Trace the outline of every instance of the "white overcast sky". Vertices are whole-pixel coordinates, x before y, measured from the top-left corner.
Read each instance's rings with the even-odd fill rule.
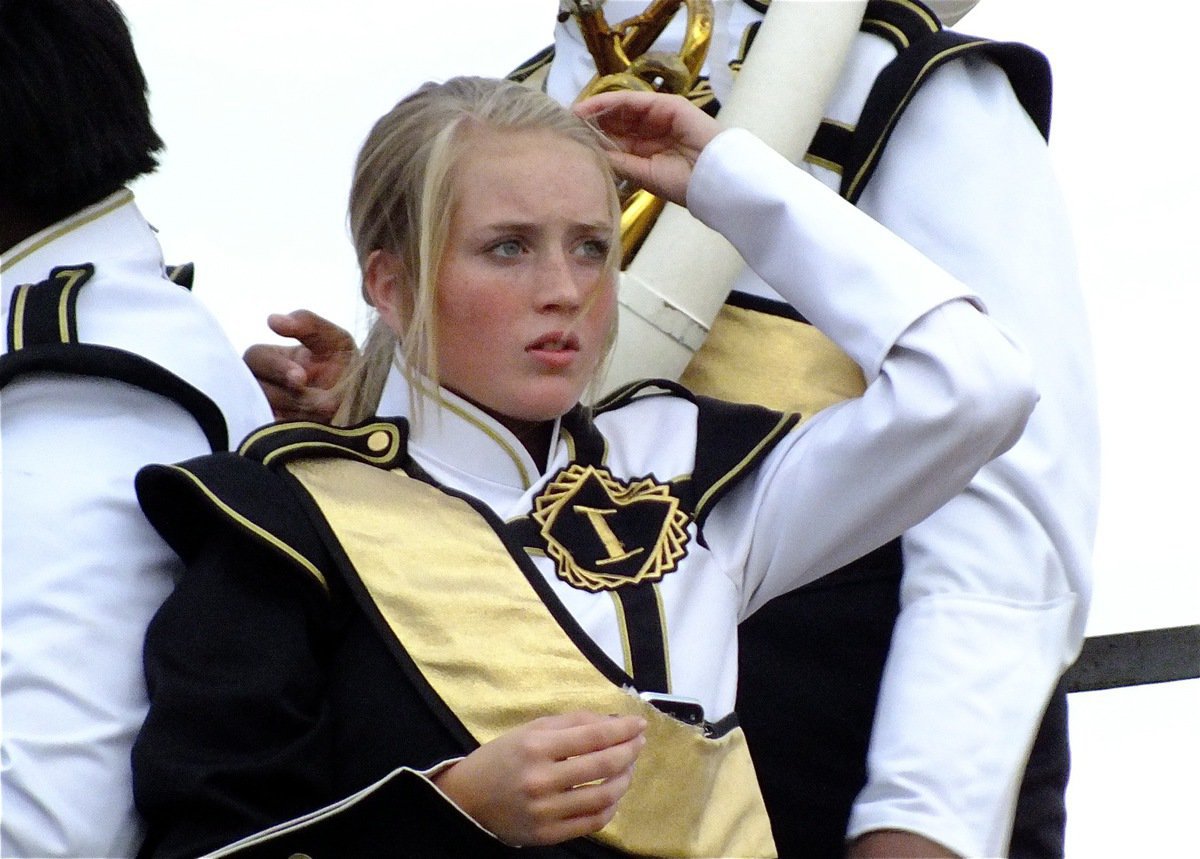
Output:
[[[422,80],[462,73],[502,75],[551,41],[556,0],[341,0],[121,0],[150,82],[155,121],[169,147],[159,173],[136,186],[140,205],[159,232],[169,262],[197,262],[196,293],[218,314],[238,349],[270,338],[263,321],[269,312],[309,307],[361,333],[363,318],[345,222],[345,196],[353,155],[373,120]],[[986,0],[957,26],[966,33],[1031,43],[1048,54],[1056,74],[1051,148],[1072,214],[1095,343],[1101,399],[1104,477],[1091,634],[1200,623],[1200,562],[1191,544],[1200,478],[1186,369],[1194,361],[1193,333],[1200,310],[1195,260],[1197,218],[1189,210],[1200,194],[1200,173],[1190,133],[1197,120],[1194,35],[1200,15],[1186,0],[1168,0],[1134,14],[1129,6],[1037,0]],[[1200,680],[1075,696],[1071,698],[1075,764],[1070,794],[1069,857],[1169,855],[1185,851],[1200,798]]]

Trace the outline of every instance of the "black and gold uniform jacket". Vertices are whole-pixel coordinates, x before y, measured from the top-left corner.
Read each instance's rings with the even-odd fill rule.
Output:
[[[570,451],[569,463],[541,481],[527,515],[504,522],[481,500],[443,487],[410,456],[407,420],[382,420],[347,429],[285,423],[252,433],[239,452],[144,469],[137,482],[147,517],[187,562],[187,573],[151,625],[145,654],[151,711],[134,751],[135,795],[149,827],[144,856],[195,856],[243,839],[230,856],[490,856],[513,852],[456,809],[427,779],[438,766],[537,716],[574,709],[643,714],[649,721],[648,742],[616,819],[595,838],[542,849],[522,848],[519,855],[611,855],[774,856],[769,827],[740,729],[727,713],[709,713],[704,724],[686,724],[639,699],[637,692],[669,692],[671,647],[658,591],[663,578],[686,576],[690,559],[705,555],[703,526],[710,506],[736,486],[795,424],[795,416],[694,398],[673,385],[631,391],[597,410],[597,420],[618,409],[680,400],[696,420],[694,467],[678,474],[614,475],[607,465],[610,442],[582,409],[563,417],[558,433]],[[613,660],[583,630],[530,559],[553,559],[555,571],[619,618],[625,658]],[[488,428],[458,415],[461,449]]]

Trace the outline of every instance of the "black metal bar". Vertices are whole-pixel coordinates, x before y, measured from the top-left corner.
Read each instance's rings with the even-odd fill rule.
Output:
[[[1077,661],[1067,672],[1068,692],[1081,692],[1200,678],[1200,625],[1135,631],[1087,638]]]

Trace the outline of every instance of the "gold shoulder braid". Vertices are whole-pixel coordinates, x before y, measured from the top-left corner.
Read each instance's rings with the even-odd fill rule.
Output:
[[[539,716],[581,709],[602,713],[638,714],[647,720],[647,741],[616,817],[594,837],[602,843],[638,855],[693,857],[775,857],[769,822],[743,735],[739,727],[714,738],[661,712],[608,679],[584,654],[557,620],[493,525],[466,501],[408,476],[401,469],[386,470],[343,459],[293,461],[285,466],[314,500],[381,616],[428,683],[478,742],[485,743]],[[598,537],[606,552],[617,547]],[[642,490],[630,487],[633,498]]]

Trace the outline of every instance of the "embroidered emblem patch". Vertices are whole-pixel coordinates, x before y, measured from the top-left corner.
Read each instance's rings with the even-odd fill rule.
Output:
[[[648,477],[625,483],[605,469],[575,464],[561,472],[535,499],[532,517],[539,526],[549,555],[555,562],[559,577],[574,587],[591,591],[610,590],[644,581],[656,581],[675,569],[686,552],[689,517],[679,509],[679,501],[670,492],[670,488]]]

